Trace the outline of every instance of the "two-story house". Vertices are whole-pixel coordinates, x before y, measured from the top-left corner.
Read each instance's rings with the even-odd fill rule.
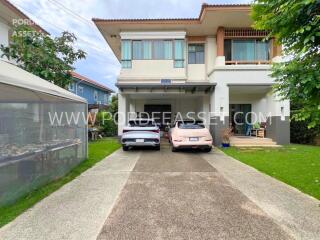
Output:
[[[89,110],[95,109],[97,110],[102,109],[106,109],[108,106],[110,102],[111,95],[114,91],[104,85],[97,82],[79,74],[75,72],[71,72],[72,78],[72,83],[69,84],[69,90],[73,93],[86,99],[88,103],[88,106]]]
[[[12,34],[12,29],[14,25],[25,24],[27,24],[37,31],[40,31],[47,34],[47,32],[42,28],[38,25],[26,15],[17,8],[7,0],[0,0],[0,44],[2,44],[6,47],[9,43],[10,37]],[[0,53],[0,59],[1,57],[1,51]]]
[[[263,41],[269,32],[252,29],[253,22],[250,16],[251,9],[250,5],[213,5],[203,4],[201,12],[198,18],[156,19],[92,19],[121,63],[122,67],[117,83],[119,90],[119,123],[118,132],[121,136],[123,127],[127,122],[129,117],[127,113],[158,112],[171,112],[167,115],[161,113],[159,118],[169,118],[172,123],[177,114],[185,115],[190,112],[205,113],[206,124],[210,129],[214,137],[215,144],[221,144],[221,129],[233,126],[235,134],[244,135],[246,131],[246,122],[259,122],[267,124],[266,135],[279,144],[289,143],[290,138],[289,119],[290,112],[289,101],[282,101],[272,92],[274,80],[271,76],[271,62],[281,60],[281,47],[277,45],[275,40]]]

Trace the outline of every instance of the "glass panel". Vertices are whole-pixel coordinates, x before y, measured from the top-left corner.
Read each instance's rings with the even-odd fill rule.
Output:
[[[131,68],[132,67],[132,63],[131,60],[122,60],[121,62],[122,68]]]
[[[177,68],[184,68],[184,60],[175,60],[174,63],[174,67]]]
[[[204,52],[196,52],[196,64],[204,64]]]
[[[188,59],[188,64],[195,64],[196,62],[196,53],[194,52],[189,52]]]
[[[147,59],[152,59],[152,41],[146,40],[144,41],[143,42],[143,59],[149,60]]]
[[[164,41],[162,40],[157,40],[153,42],[154,50],[154,59],[164,59]]]
[[[259,40],[257,41],[256,42],[256,60],[269,60],[270,58],[269,49],[270,49],[269,45],[270,47],[269,41],[263,41]]]
[[[188,59],[189,60],[188,63],[191,64],[204,64],[204,44],[190,44],[188,49],[189,54]]]
[[[132,41],[132,45],[133,51],[132,50],[133,59],[138,59],[136,60],[142,59],[142,48],[143,44],[142,46],[142,41]]]
[[[172,42],[171,40],[168,40],[164,41],[164,59],[172,59]]]
[[[255,59],[255,40],[233,40],[232,45],[232,60],[239,61],[254,61]]]
[[[129,40],[124,40],[122,41],[121,54],[121,59],[124,60],[131,60],[132,56],[131,55],[131,41]]]
[[[231,61],[232,57],[231,59],[231,51],[232,53],[231,48],[231,41],[232,40],[228,39],[224,41],[224,48],[225,60],[227,61]]]
[[[180,60],[184,59],[184,40],[175,40],[175,58],[176,60]]]

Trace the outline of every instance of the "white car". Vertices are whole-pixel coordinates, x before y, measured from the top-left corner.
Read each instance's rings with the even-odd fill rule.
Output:
[[[158,126],[153,119],[135,119],[133,120],[129,120],[129,122],[128,126],[124,127],[123,132],[121,139],[122,146],[124,151],[128,151],[130,147],[142,146],[146,146],[153,147],[157,150],[160,150],[160,130]]]

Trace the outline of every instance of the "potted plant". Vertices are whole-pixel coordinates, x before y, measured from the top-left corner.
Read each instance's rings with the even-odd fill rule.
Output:
[[[227,129],[223,129],[221,133],[222,141],[222,147],[230,147],[230,138],[232,130],[229,128],[225,128]]]

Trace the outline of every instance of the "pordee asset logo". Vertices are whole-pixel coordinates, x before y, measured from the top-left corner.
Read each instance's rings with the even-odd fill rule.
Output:
[[[215,125],[219,124],[219,120],[224,125],[227,114],[223,112],[190,112],[184,113],[178,112],[174,113],[170,112],[154,112],[150,113],[146,112],[138,112],[140,113],[132,112],[125,113],[119,112],[113,114],[109,112],[96,113],[78,112],[48,112],[49,121],[51,126],[80,125],[86,125],[89,123],[94,126],[97,122],[99,113],[99,123],[103,125],[107,121],[112,121],[116,124],[126,125],[127,119],[151,119],[155,120],[159,124],[165,125],[169,122],[184,121],[184,120],[191,121],[202,121],[206,125]],[[262,122],[267,122],[271,125],[272,123],[271,112],[267,114],[260,112],[259,113],[253,112],[236,112],[229,121],[236,125],[248,125],[257,123]]]

